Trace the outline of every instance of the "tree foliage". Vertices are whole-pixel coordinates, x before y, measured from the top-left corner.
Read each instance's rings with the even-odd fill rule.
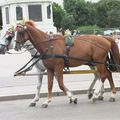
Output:
[[[118,0],[101,0],[98,2],[97,3],[87,2],[84,0],[64,0],[64,9],[73,16],[75,20],[74,25],[75,26],[77,27],[91,25],[96,25],[100,27],[120,27],[120,1]]]
[[[69,29],[72,30],[76,27],[74,25],[75,21],[73,15],[66,13],[61,23],[62,23],[61,26],[63,30]]]
[[[62,21],[65,14],[65,11],[60,7],[62,6],[57,5],[59,4],[53,3],[52,7],[53,11],[53,16],[54,26],[56,26],[59,30],[61,27]]]
[[[54,26],[56,26],[58,30],[62,28],[63,30],[68,29],[73,29],[74,27],[74,23],[73,25],[74,22],[74,18],[72,14],[71,16],[71,14],[66,12],[65,10],[61,8],[62,7],[57,4],[55,3],[54,2],[52,6],[53,10],[53,16]]]
[[[90,3],[92,2],[87,2],[84,0],[64,0],[64,8],[67,12],[72,14],[74,16],[75,22],[75,26],[80,26],[87,25],[91,24],[89,25],[95,24],[95,9],[94,4]]]
[[[97,18],[97,24],[101,27],[120,27],[120,1],[116,0],[102,0],[96,4]]]

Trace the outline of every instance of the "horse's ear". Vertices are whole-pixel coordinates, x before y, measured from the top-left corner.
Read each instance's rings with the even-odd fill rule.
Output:
[[[10,26],[8,29],[9,32],[14,32],[14,27],[15,26],[11,25]]]
[[[19,23],[24,26],[25,24],[25,19],[24,19]]]
[[[25,25],[25,19],[22,20],[23,25]]]
[[[17,24],[19,24],[23,26],[25,25],[25,19],[22,20],[18,21],[17,20]]]

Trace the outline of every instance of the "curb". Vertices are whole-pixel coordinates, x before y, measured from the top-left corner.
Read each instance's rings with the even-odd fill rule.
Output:
[[[30,99],[34,98],[35,94],[24,94],[22,95],[18,95],[4,96],[0,96],[0,101],[8,101],[19,100],[26,99]],[[71,91],[74,95],[83,94],[87,94],[88,90],[73,90],[75,91]],[[53,93],[53,97],[58,96],[64,96],[63,92],[53,92],[52,95]],[[48,96],[47,95],[47,93],[40,93],[40,98]],[[110,92],[110,88],[105,88],[105,92]],[[120,87],[116,87],[116,91],[120,91]]]

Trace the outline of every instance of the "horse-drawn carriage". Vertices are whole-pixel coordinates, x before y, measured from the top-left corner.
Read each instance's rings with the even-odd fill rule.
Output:
[[[118,72],[120,70],[119,67],[120,61],[119,50],[117,45],[114,40],[110,37],[106,37],[94,35],[84,35],[74,36],[74,45],[69,47],[67,47],[65,41],[65,37],[60,35],[54,35],[51,39],[48,34],[36,28],[33,21],[28,21],[23,24],[19,24],[15,27],[14,31],[7,33],[6,34],[3,39],[7,39],[9,42],[8,46],[13,38],[16,38],[13,40],[16,40],[16,44],[15,48],[16,50],[20,50],[28,39],[34,46],[40,54],[39,57],[43,62],[46,69],[47,69],[48,79],[48,100],[43,103],[42,107],[47,107],[49,102],[51,102],[52,96],[53,77],[55,76],[61,90],[70,98],[70,102],[72,102],[77,103],[77,99],[73,97],[73,96],[69,90],[64,84],[63,79],[63,69],[66,68],[69,70],[69,67],[74,67],[82,65],[89,65],[96,66],[97,70],[97,74],[99,74],[100,80],[99,88],[94,91],[93,100],[99,99],[97,98],[100,97],[102,98],[103,93],[103,88],[105,79],[108,79],[110,84],[111,90],[111,94],[110,101],[115,101],[114,97],[116,92],[112,76],[112,73],[110,69],[111,67],[115,69],[114,70]],[[111,59],[109,59],[108,54],[109,52],[111,56],[112,54],[112,61],[114,58],[114,63],[111,63]],[[38,100],[38,95],[37,98],[31,105],[35,105],[36,100]]]

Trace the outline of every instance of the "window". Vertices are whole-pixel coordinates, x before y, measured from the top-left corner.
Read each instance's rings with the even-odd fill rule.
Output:
[[[22,8],[19,6],[17,7],[16,8],[16,20],[22,20],[23,18]]]
[[[29,19],[31,19],[35,21],[42,21],[42,12],[41,5],[29,5],[28,7],[29,15]]]
[[[50,19],[51,17],[51,5],[48,5],[47,8],[47,18]]]
[[[7,7],[5,8],[6,18],[6,24],[9,24],[9,8]]]

